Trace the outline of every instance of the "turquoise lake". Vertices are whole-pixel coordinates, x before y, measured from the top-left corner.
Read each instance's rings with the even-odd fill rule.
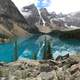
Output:
[[[25,37],[18,38],[17,42],[18,40],[18,60],[23,60],[32,59],[32,55],[35,54],[37,55],[37,60],[41,60],[42,58],[42,56],[44,44],[45,36],[46,38],[46,39],[51,41],[51,45],[53,57],[55,58],[59,55],[64,55],[68,53],[71,55],[74,54],[79,54],[80,52],[80,40],[74,39],[62,39],[58,37],[54,36],[46,35],[32,35],[27,37],[23,38]],[[14,49],[14,43],[9,42],[7,43],[2,43],[4,44],[0,43],[0,61],[5,62],[10,62],[14,61],[14,52],[15,54]]]

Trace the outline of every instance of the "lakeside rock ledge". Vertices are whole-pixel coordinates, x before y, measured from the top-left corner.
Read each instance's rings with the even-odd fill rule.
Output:
[[[56,59],[58,60],[44,60],[40,61],[32,60],[23,61],[19,61],[8,63],[6,63],[0,62],[0,80],[80,80],[80,55],[74,55],[63,59],[62,61],[62,59],[58,59],[59,57]]]

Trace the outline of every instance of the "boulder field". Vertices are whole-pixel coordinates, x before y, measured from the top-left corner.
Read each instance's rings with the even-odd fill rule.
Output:
[[[0,80],[80,80],[80,55],[73,55],[71,56],[68,55],[64,56],[59,56],[55,59],[57,60],[44,60],[40,61],[34,60],[21,61],[17,61],[9,63],[0,62]]]

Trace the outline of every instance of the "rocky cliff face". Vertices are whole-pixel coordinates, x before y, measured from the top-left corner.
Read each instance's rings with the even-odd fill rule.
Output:
[[[23,10],[22,10],[25,15],[23,16],[25,17],[22,16],[14,4],[11,0],[0,0],[0,32],[2,33],[6,33],[10,35],[16,34],[17,35],[21,35],[19,36],[24,35],[25,35],[29,32],[30,33],[49,33],[54,31],[55,30],[63,31],[67,30],[71,30],[74,28],[66,27],[65,28],[64,22],[65,21],[61,19],[63,15],[56,15],[56,14],[55,12],[51,13],[47,13],[49,12],[45,9],[47,8],[43,8],[39,10],[36,8],[34,4],[27,6],[23,7]]]
[[[40,17],[37,9],[33,3],[32,5],[23,7],[23,10],[22,10],[24,14],[25,11],[26,15],[24,15],[24,16],[27,21],[29,25],[33,25],[37,22],[39,21]]]
[[[28,30],[28,26],[29,27],[26,21],[22,15],[20,13],[14,4],[11,0],[0,0],[0,32],[3,33],[10,35],[14,35],[13,34],[20,36],[21,35],[26,35],[27,33],[26,29],[27,30]]]
[[[25,16],[26,21],[31,25],[29,26],[33,26],[31,27],[32,29],[34,25],[34,28],[39,30],[39,32],[45,33],[49,33],[55,31],[53,30],[63,31],[67,31],[65,30],[69,31],[73,30],[80,29],[80,28],[76,26],[80,26],[80,19],[79,21],[80,13],[78,12],[74,14],[75,13],[73,13],[65,15],[61,13],[59,14],[54,13],[56,12],[49,13],[46,8],[41,8],[40,10],[36,8],[36,7],[33,3],[32,5],[24,7],[23,9],[23,13],[25,13],[24,18]]]
[[[43,8],[39,10],[39,9],[36,8],[36,6],[33,4],[29,6],[23,7],[23,13],[25,13],[25,15],[24,16],[26,20],[30,24],[30,26],[32,26],[33,27],[34,25],[38,28],[39,32],[42,32],[42,33],[49,33],[49,32],[52,32],[53,30],[60,30],[60,29],[64,28],[64,24],[62,22],[55,20],[55,14],[52,13],[51,15],[50,13],[49,14],[46,8]],[[29,16],[27,16],[28,14]],[[27,16],[27,17],[26,16]],[[63,25],[62,24],[63,24]]]
[[[43,17],[44,21],[49,23],[50,21],[49,17],[50,15],[47,10],[46,8],[41,8],[43,9],[40,9],[41,16]]]
[[[21,21],[25,22],[24,18],[23,17],[18,10],[14,4],[11,0],[0,0],[0,16],[5,16],[10,18],[16,21],[20,21],[23,22]]]
[[[67,15],[66,15],[65,19],[65,23],[66,23],[70,26],[71,25],[75,26],[80,27],[80,12],[75,12],[71,13]]]
[[[23,12],[24,13],[24,17],[26,20],[29,26],[29,32],[32,33],[39,33],[39,31],[37,27],[36,28],[35,23],[39,21],[40,17],[37,9],[34,4],[27,6],[23,7],[22,13]]]

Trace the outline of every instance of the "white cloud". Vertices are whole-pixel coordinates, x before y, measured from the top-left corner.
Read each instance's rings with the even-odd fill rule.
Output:
[[[41,2],[43,4],[39,4],[41,6],[46,6],[46,8],[47,8],[49,12],[55,11],[56,13],[60,13],[60,12],[64,13],[68,13],[78,11],[80,11],[80,0],[40,0]],[[38,5],[39,2],[39,0],[12,0],[21,12],[22,7],[28,5],[32,4],[34,1],[35,1],[35,5]]]
[[[68,13],[78,11],[80,11],[80,0],[51,0],[51,2],[50,6],[47,7],[48,11],[50,12],[54,11],[58,13],[63,12],[64,13]]]
[[[46,4],[50,1],[48,0],[43,0],[42,3],[44,4]]]
[[[33,1],[35,0],[12,0],[21,12],[22,7],[35,3]]]

